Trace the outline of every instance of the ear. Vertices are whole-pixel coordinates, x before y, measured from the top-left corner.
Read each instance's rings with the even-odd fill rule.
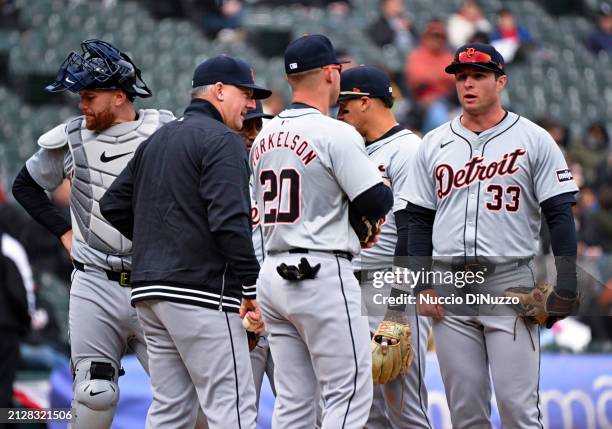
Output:
[[[505,88],[507,81],[507,75],[501,75],[497,80],[498,88],[499,86],[500,90]]]
[[[332,76],[333,70],[330,68],[324,68],[323,70],[325,81],[331,83],[333,79]]]
[[[116,92],[115,90],[114,103],[115,107],[119,107],[123,105],[129,101],[129,100],[126,93],[125,92],[121,90],[117,90]]]
[[[363,112],[367,111],[370,108],[372,100],[371,98],[365,96],[360,98],[360,110]]]
[[[216,82],[213,87],[213,92],[215,97],[218,101],[223,102],[225,97],[224,84],[220,82]]]

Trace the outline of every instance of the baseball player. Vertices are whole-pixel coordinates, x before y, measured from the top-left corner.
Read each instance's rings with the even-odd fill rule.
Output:
[[[348,220],[349,199],[363,215],[378,219],[388,212],[392,204],[392,194],[365,153],[361,137],[353,127],[326,116],[330,105],[335,103],[339,94],[341,65],[328,38],[322,35],[306,35],[290,43],[285,52],[285,69],[292,92],[292,104],[264,126],[252,145],[250,159],[253,175],[253,190],[260,213],[266,254],[257,284],[258,298],[269,335],[270,347],[275,364],[275,383],[277,393],[272,428],[313,428],[318,403],[315,398],[319,386],[323,405],[321,427],[325,429],[358,428],[366,424],[372,398],[371,358],[367,320],[360,316],[360,292],[350,261],[360,250],[359,241]]]
[[[255,343],[250,353],[251,362],[258,404],[264,374],[267,374],[273,393],[275,393],[274,378],[274,365],[269,346],[267,337],[267,333],[257,336],[253,335],[253,339]],[[270,119],[275,116],[264,113],[261,101],[256,100],[256,107],[248,111],[243,122],[243,126],[240,133],[244,140],[248,151],[250,151],[255,138],[261,130],[263,126],[263,119]],[[265,254],[260,213],[253,195],[253,185],[251,176],[250,189],[251,201],[252,235],[253,245],[257,259],[261,266],[265,258]]]
[[[30,215],[58,237],[72,257],[75,268],[70,293],[69,328],[71,344],[71,363],[74,377],[72,406],[75,418],[71,426],[76,429],[110,428],[119,396],[117,380],[121,373],[120,360],[127,348],[135,352],[143,367],[147,369],[147,357],[143,333],[130,302],[131,243],[100,215],[99,200],[107,188],[124,168],[138,146],[159,127],[174,118],[170,111],[148,109],[136,111],[133,105],[134,97],[151,97],[151,92],[140,78],[140,71],[128,56],[104,41],[91,39],[81,43],[82,52],[72,52],[60,67],[56,80],[45,89],[53,93],[68,90],[80,95],[79,107],[84,114],[61,124],[41,136],[38,140],[39,150],[25,164],[14,183],[13,193]],[[65,178],[70,178],[72,183],[70,204],[72,225],[66,221],[46,196],[45,191],[54,191]]]
[[[363,300],[368,314],[370,332],[374,335],[387,309],[376,297],[382,290],[373,287],[373,272],[388,270],[394,265],[394,255],[406,257],[407,245],[407,206],[408,173],[421,139],[410,131],[399,126],[392,112],[393,100],[390,80],[382,70],[372,67],[361,66],[342,72],[338,119],[354,126],[365,140],[366,152],[377,167],[384,180],[388,181],[394,194],[394,203],[391,211],[387,214],[377,241],[372,248],[362,249],[360,255],[352,261],[358,278],[361,282]],[[412,331],[412,341],[416,356],[408,373],[392,381],[374,386],[374,397],[367,428],[432,428],[427,413],[427,394],[424,382],[425,359],[431,320],[427,317],[417,316],[413,304],[408,321]]]
[[[539,326],[519,319],[513,306],[480,304],[458,306],[454,299],[471,297],[501,296],[508,287],[521,286],[534,290],[533,258],[537,251],[542,214],[549,226],[557,270],[557,286],[544,303],[552,318],[547,325],[569,314],[576,301],[576,236],[571,208],[577,188],[560,150],[547,132],[528,120],[502,108],[501,95],[507,81],[502,57],[491,45],[469,44],[459,48],[446,72],[455,75],[456,89],[464,113],[425,135],[416,155],[416,160],[409,174],[408,202],[409,224],[409,255],[414,255],[411,270],[428,269],[433,255],[432,271],[455,274],[482,274],[485,283],[445,285],[435,280],[416,283],[417,303],[420,314],[432,317],[438,357],[454,429],[490,428],[491,377],[503,428],[542,428],[539,404]]]

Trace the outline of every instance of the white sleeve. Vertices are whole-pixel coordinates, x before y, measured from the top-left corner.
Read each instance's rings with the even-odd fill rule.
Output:
[[[331,165],[332,170],[340,186],[352,202],[360,194],[379,183],[382,183],[381,175],[366,153],[362,138],[352,127],[344,127],[343,132],[344,136],[336,141],[330,141],[328,145]]]
[[[410,185],[407,190],[407,200],[413,204],[432,210],[436,210],[437,204],[435,185],[432,168],[429,167],[430,162],[428,158],[428,147],[431,141],[425,136],[417,151],[412,167],[409,170],[408,181]]]
[[[560,149],[554,140],[545,130],[541,130],[541,133],[535,147],[535,156],[532,161],[534,189],[536,197],[539,203],[557,195],[570,192],[577,192],[578,188],[576,184]]]
[[[26,161],[26,167],[29,173],[36,182],[44,189],[51,192],[55,190],[62,182],[66,176],[66,158],[67,146],[54,149],[49,149],[41,148]]]
[[[409,175],[414,163],[420,140],[418,137],[414,136],[415,142],[402,142],[398,144],[398,149],[393,156],[393,161],[388,168],[388,174],[394,196],[394,204],[392,209],[394,213],[405,208],[408,201],[408,196],[410,185],[410,179]]]

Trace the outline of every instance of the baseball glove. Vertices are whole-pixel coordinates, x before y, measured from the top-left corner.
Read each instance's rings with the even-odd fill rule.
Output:
[[[414,351],[412,345],[412,334],[409,326],[396,322],[384,320],[379,326],[371,341],[372,359],[372,373],[374,384],[384,384],[395,379],[401,374],[407,373],[413,360]],[[383,354],[382,344],[384,340],[388,342],[387,351]],[[394,345],[388,340],[397,340]]]
[[[349,202],[349,221],[359,240],[362,248],[366,248],[370,247],[375,243],[377,238],[380,233],[382,223],[384,219],[375,219],[369,218],[361,214],[355,205]]]
[[[257,344],[258,340],[258,335],[257,335],[253,332],[247,331],[247,337],[248,341],[249,351],[253,351],[255,348]]]
[[[521,286],[513,287],[506,289],[504,295],[507,297],[519,297],[520,305],[519,313],[525,320],[534,324],[546,325],[548,329],[557,321],[566,317],[576,310],[579,304],[579,294],[572,298],[567,298],[559,295],[552,284],[548,283],[542,283],[533,288]]]

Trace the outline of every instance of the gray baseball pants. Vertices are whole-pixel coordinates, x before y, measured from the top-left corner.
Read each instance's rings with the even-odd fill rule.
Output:
[[[258,279],[258,299],[267,328],[270,333],[269,342],[275,365],[275,382],[277,393],[272,425],[273,429],[287,429],[314,428],[318,404],[317,397],[317,384],[320,388],[323,405],[321,429],[362,428],[367,421],[372,399],[371,354],[367,319],[361,315],[361,292],[350,263],[346,258],[323,252],[311,252],[307,254],[294,254],[284,253],[269,255],[264,262]],[[292,282],[285,280],[278,275],[276,267],[283,262],[289,265],[298,265],[301,257],[306,257],[312,266],[320,263],[321,267],[315,279]]]
[[[451,415],[453,429],[492,429],[490,420],[491,380],[494,388],[502,426],[506,428],[521,429],[543,428],[539,399],[539,366],[540,362],[539,327],[516,319],[516,310],[507,305],[480,305],[474,308],[476,315],[447,315],[442,321],[433,323],[436,349]],[[520,266],[487,276],[485,283],[477,288],[476,292],[500,294],[510,286],[534,286],[533,265]],[[435,287],[441,295],[451,293],[451,286]]]
[[[146,427],[152,429],[190,429],[194,427],[198,411],[198,401],[207,419],[209,429],[252,429],[256,427],[256,397],[246,334],[238,314],[228,313],[186,304],[157,300],[149,300],[136,303],[136,310],[143,328],[149,353],[149,365],[153,395],[153,402],[148,413]]]
[[[70,291],[69,314],[69,331],[71,351],[71,365],[74,370],[89,371],[88,361],[111,361],[115,368],[115,382],[122,357],[127,350],[133,351],[144,368],[148,373],[148,360],[144,336],[134,308],[130,304],[131,289],[108,279],[104,271],[86,266],[84,271],[74,270]],[[70,425],[75,428],[93,427],[90,418],[80,405],[78,407],[73,397],[72,406],[76,411],[75,421]],[[109,406],[105,420],[111,421],[114,414],[114,406]],[[75,377],[73,384],[73,391],[78,383],[80,377]]]
[[[412,344],[414,351],[414,358],[409,372],[386,384],[374,386],[374,390],[372,407],[365,429],[432,429],[431,419],[428,413],[428,400],[426,387],[424,382],[428,336],[431,326],[431,319],[423,316],[416,316],[416,310],[414,304],[407,309],[409,323],[412,333]],[[374,296],[379,293],[388,298],[390,291],[390,287],[380,288],[373,288],[372,270],[369,270],[368,275],[364,274],[361,283],[363,306],[363,311],[367,312],[370,332],[374,334],[383,318],[388,306],[376,303]]]

